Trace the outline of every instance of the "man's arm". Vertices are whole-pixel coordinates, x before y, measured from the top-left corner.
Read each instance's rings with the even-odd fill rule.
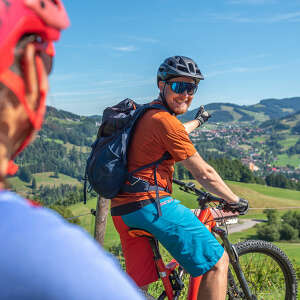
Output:
[[[205,112],[204,106],[200,106],[200,107],[195,116],[194,120],[184,123],[183,125],[188,134],[198,127],[199,127],[207,121],[211,116],[206,110]]]
[[[183,123],[183,125],[185,128],[185,129],[189,135],[193,130],[194,130],[199,127],[199,121],[197,120],[192,120],[190,121],[189,121],[185,123]]]
[[[181,162],[185,168],[187,168],[192,174],[195,179],[206,189],[210,192],[215,194],[222,198],[228,202],[235,203],[239,203],[239,197],[233,193],[229,187],[226,184],[215,170],[207,163],[201,157],[197,151],[196,153],[187,159]]]

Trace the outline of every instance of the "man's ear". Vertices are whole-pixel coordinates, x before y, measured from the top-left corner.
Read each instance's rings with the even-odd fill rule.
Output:
[[[35,47],[33,43],[28,43],[25,48],[22,60],[22,66],[24,74],[24,81],[26,89],[26,99],[29,106],[32,110],[36,110],[38,106],[38,102],[40,94],[40,91],[48,91],[48,79],[46,71],[41,59],[37,53]]]
[[[161,94],[162,92],[163,94],[164,85],[165,87],[165,82],[163,81],[159,81],[158,86]]]

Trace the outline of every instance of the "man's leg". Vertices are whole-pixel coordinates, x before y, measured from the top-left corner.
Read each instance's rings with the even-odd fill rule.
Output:
[[[224,300],[226,296],[227,284],[227,279],[229,260],[227,253],[224,251],[223,255],[214,267],[206,273],[204,274],[200,284],[198,295],[198,300]]]
[[[148,284],[153,282],[157,280],[158,276],[152,250],[149,242],[147,238],[143,237],[131,237],[128,233],[129,228],[123,221],[121,216],[113,216],[113,221],[116,229],[119,233],[126,266],[126,271],[130,277],[134,280],[137,285],[144,290],[147,291]]]

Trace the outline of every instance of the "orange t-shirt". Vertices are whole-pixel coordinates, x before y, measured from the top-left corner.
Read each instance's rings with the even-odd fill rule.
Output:
[[[130,172],[140,167],[153,162],[161,158],[167,150],[173,158],[164,161],[157,167],[157,181],[159,186],[167,189],[172,192],[172,181],[175,162],[185,160],[197,152],[189,137],[182,123],[177,118],[166,111],[155,109],[149,109],[138,122],[132,138],[131,144],[128,153],[128,170]],[[150,192],[134,193],[121,193],[111,200],[111,208],[128,203],[151,198],[155,198],[155,191]],[[147,181],[154,185],[154,166],[132,174],[133,176],[138,177]],[[170,194],[161,190],[158,195],[162,196],[166,196]]]

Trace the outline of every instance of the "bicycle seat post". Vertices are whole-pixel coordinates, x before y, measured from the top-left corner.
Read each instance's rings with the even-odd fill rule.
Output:
[[[160,253],[159,251],[159,247],[158,240],[156,238],[152,237],[147,237],[150,243],[154,256],[154,258],[156,261],[162,258]]]

